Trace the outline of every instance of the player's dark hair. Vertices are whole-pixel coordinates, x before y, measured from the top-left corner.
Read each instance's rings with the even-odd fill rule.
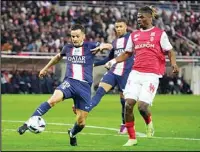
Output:
[[[74,24],[73,26],[72,24],[71,30],[79,30],[79,29],[84,33],[85,33],[85,29],[82,25],[78,24]]]
[[[153,19],[158,19],[159,16],[158,15],[156,9],[152,6],[143,6],[145,7],[141,7],[138,12],[143,13],[147,13],[152,15]]]
[[[116,23],[123,22],[126,24],[127,24],[127,20],[123,18],[119,19],[118,20],[117,18]]]

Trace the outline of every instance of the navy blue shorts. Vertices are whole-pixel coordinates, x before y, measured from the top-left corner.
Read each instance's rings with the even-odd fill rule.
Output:
[[[76,109],[81,109],[81,110],[89,112],[90,111],[91,99],[91,85],[85,82],[84,82],[77,80],[69,78],[65,78],[63,82],[55,89],[60,90],[62,91],[64,95],[63,100],[66,99],[72,98],[74,101],[74,105]]]
[[[109,71],[107,72],[106,72],[101,80],[101,82],[103,82],[109,84],[113,87],[118,86],[119,90],[120,91],[122,92],[125,88],[126,83],[130,72],[127,72],[125,73],[121,76],[117,75],[110,71]]]

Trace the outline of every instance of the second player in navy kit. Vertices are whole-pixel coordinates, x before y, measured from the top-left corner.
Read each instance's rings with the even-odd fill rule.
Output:
[[[126,83],[133,64],[133,56],[132,56],[125,61],[121,63],[115,64],[109,71],[105,73],[100,83],[95,95],[92,98],[92,108],[93,108],[98,105],[98,104],[103,96],[114,87],[118,86],[120,93],[120,99],[122,107],[121,113],[122,119],[122,123],[120,127],[119,133],[121,134],[125,134],[126,132],[125,122],[124,117],[124,111],[125,101],[123,95],[123,91],[125,88]],[[126,22],[124,19],[120,19],[116,21],[115,25],[115,29],[117,36],[117,37],[112,43],[113,48],[110,52],[109,56],[105,59],[94,64],[94,66],[97,66],[105,64],[106,62],[123,53],[127,43],[130,33],[127,32],[127,27]],[[98,47],[95,49],[99,49]]]

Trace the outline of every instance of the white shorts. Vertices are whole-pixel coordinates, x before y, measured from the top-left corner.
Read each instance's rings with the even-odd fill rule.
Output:
[[[124,92],[123,92],[125,99],[133,99],[137,101],[142,101],[149,104],[150,105],[152,105],[153,100],[157,91],[159,83],[159,77],[161,76],[151,73],[146,73],[140,72],[133,70],[132,70],[129,75]]]

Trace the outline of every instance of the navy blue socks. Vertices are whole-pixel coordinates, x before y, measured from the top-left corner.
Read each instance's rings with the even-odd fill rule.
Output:
[[[32,116],[41,116],[45,114],[51,107],[48,102],[43,102],[35,111]]]
[[[106,93],[106,92],[103,87],[98,87],[98,88],[95,95],[92,97],[92,102],[91,100],[92,104],[92,108],[98,105],[101,99]]]
[[[124,98],[120,98],[121,103],[122,107],[121,115],[122,117],[122,124],[125,124],[125,118],[124,114],[125,106],[125,99]]]
[[[73,125],[75,126],[71,129],[71,133],[73,137],[78,133],[81,132],[84,127],[84,125],[78,125],[77,122]]]

